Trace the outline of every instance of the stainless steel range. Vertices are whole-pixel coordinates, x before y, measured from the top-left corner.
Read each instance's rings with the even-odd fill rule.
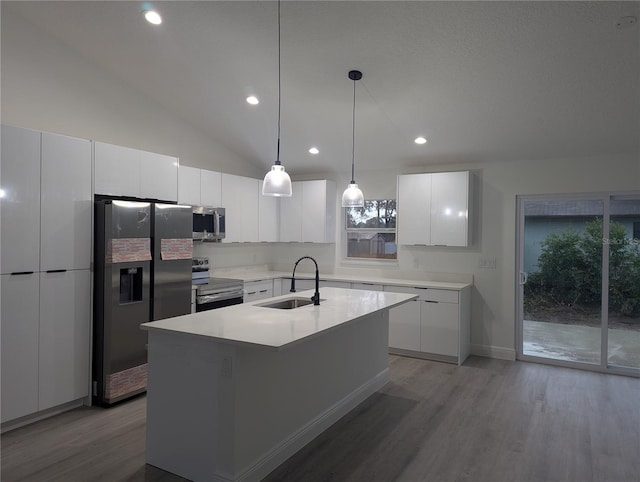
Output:
[[[193,280],[194,285],[197,285],[196,294],[196,312],[199,312],[243,303],[244,285],[244,281],[239,279],[221,278],[212,277],[207,279]]]
[[[192,283],[196,288],[196,312],[199,312],[243,303],[244,287],[244,281],[239,279],[209,277],[209,262],[207,258],[194,258],[192,265]]]

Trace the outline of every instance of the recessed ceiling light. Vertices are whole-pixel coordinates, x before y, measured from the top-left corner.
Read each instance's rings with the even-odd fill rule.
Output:
[[[415,143],[420,145],[425,144],[428,142],[426,138],[419,136],[421,137],[417,137],[414,141]]]
[[[252,104],[250,105],[255,105],[259,104],[259,100],[257,97],[253,96],[250,96],[246,98],[247,103]]]
[[[143,12],[144,14],[145,19],[150,23],[154,25],[158,25],[162,23],[162,19],[160,15],[155,11],[151,10],[147,10]]]
[[[311,147],[308,151],[309,153],[314,154],[314,155],[319,153],[319,152],[318,148],[314,147]]]

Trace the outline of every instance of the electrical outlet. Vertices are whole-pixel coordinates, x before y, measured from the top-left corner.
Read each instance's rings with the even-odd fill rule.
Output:
[[[497,260],[496,257],[484,257],[479,259],[479,268],[484,269],[496,269],[497,264]]]

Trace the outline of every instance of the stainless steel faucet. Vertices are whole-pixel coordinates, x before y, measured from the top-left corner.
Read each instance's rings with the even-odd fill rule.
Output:
[[[319,272],[318,265],[316,261],[313,257],[307,256],[302,256],[295,262],[292,275],[290,292],[296,292],[295,285],[295,271],[299,262],[305,259],[309,259],[314,262],[315,266],[315,293],[311,299],[314,305],[320,305],[319,282]]]

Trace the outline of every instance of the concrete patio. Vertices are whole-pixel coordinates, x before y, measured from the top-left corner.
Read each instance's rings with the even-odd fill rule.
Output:
[[[536,356],[561,360],[600,364],[600,346],[601,328],[527,320],[523,321],[523,351],[525,355]],[[609,329],[608,336],[608,346],[609,364],[627,367],[640,368],[640,331],[613,329]]]

